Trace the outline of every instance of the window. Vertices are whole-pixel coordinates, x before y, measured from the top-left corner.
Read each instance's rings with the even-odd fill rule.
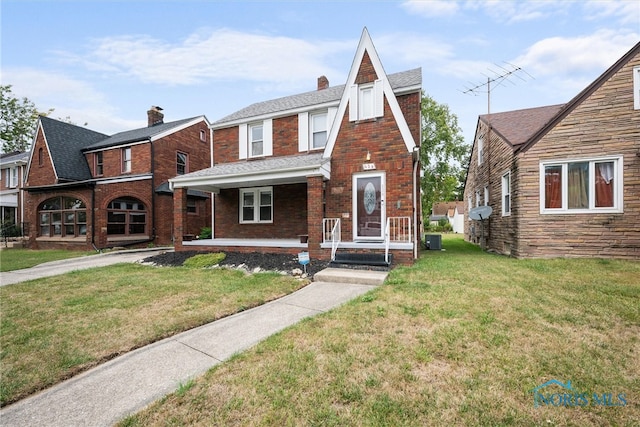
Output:
[[[509,216],[511,212],[510,188],[510,172],[506,172],[502,177],[502,216]]]
[[[131,167],[132,160],[131,159],[131,149],[132,148],[128,147],[127,148],[123,148],[121,152],[122,158],[122,171],[123,173],[127,173],[131,172],[132,168]]]
[[[264,151],[263,138],[263,128],[262,123],[258,125],[253,125],[249,127],[249,147],[250,157],[262,156]]]
[[[9,188],[14,188],[18,186],[18,167],[12,167],[14,168],[10,168],[6,169],[6,186]]]
[[[197,203],[195,198],[190,197],[188,198],[187,199],[187,206],[186,204],[187,209],[187,213],[191,213],[196,214],[197,212]]]
[[[327,113],[320,113],[316,114],[312,114],[310,117],[310,139],[312,143],[312,149],[322,148],[325,147],[327,140]]]
[[[634,97],[634,109],[640,109],[640,67],[634,67],[633,71]]]
[[[561,162],[543,162],[540,166],[540,196],[542,213],[577,213],[600,212],[622,212],[622,157]]]
[[[349,97],[349,120],[353,121],[370,119],[384,116],[384,102],[383,97],[384,93],[383,80],[377,80],[371,83],[351,86]]]
[[[95,161],[95,176],[99,176],[103,175],[103,152],[96,152],[94,157]]]
[[[479,190],[478,189],[475,193],[476,200],[475,207],[479,207],[481,204],[481,194]]]
[[[55,236],[66,237],[74,237],[85,236],[87,232],[86,217],[87,219],[86,207],[83,201],[79,199],[71,197],[56,197],[45,201],[40,206],[38,210],[39,224],[39,235],[51,237]]]
[[[259,188],[240,189],[240,223],[272,223],[273,221],[272,217],[273,207],[272,196],[273,194],[272,187],[263,187]]]
[[[178,152],[177,153],[176,160],[177,168],[176,173],[177,171],[177,175],[183,175],[187,173],[188,171],[188,155],[184,153]]]
[[[484,204],[485,206],[489,204],[489,190],[488,186],[485,186],[484,189]]]
[[[134,198],[118,198],[109,203],[107,210],[107,235],[144,235],[146,232],[146,223],[147,213],[144,204],[140,201]]]
[[[206,135],[206,131],[204,130],[200,130],[200,139],[202,142],[206,142],[207,140]]]
[[[480,165],[483,163],[484,153],[484,135],[478,139],[478,155],[477,157],[478,161],[478,165]]]
[[[38,162],[39,166],[43,166],[44,162],[44,154],[43,149],[41,146],[38,151]]]

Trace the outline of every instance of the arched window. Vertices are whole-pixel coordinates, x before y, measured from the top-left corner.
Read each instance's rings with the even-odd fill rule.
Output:
[[[139,199],[125,197],[116,199],[110,202],[107,208],[108,213],[107,230],[107,235],[142,235],[146,234],[147,216],[146,206]]]
[[[85,236],[87,229],[86,220],[87,216],[86,211],[86,206],[82,200],[72,197],[61,196],[46,200],[40,206],[38,210],[39,218],[39,236],[52,236],[71,237]]]

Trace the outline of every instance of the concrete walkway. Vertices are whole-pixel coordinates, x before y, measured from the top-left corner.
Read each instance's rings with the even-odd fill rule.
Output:
[[[138,411],[224,360],[252,346],[271,335],[306,318],[332,309],[375,288],[371,273],[366,271],[368,284],[353,283],[365,272],[356,270],[343,270],[345,283],[315,282],[290,295],[263,305],[177,335],[128,353],[42,392],[0,410],[0,425],[8,426],[109,426]],[[381,284],[388,273],[379,272],[375,284]]]
[[[30,280],[62,274],[77,270],[110,265],[125,262],[135,262],[164,252],[173,251],[173,248],[154,248],[150,249],[140,249],[116,251],[62,260],[48,262],[29,268],[0,273],[0,286],[8,285]]]

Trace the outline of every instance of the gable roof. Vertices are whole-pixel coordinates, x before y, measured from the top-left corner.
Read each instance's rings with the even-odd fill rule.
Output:
[[[91,179],[91,173],[88,165],[82,152],[82,148],[90,144],[106,139],[107,135],[78,126],[42,116],[40,116],[40,124],[58,182],[59,181],[79,181]],[[33,151],[30,157],[33,158]]]
[[[439,216],[444,216],[446,215],[453,216],[453,211],[458,207],[458,212],[462,212],[464,208],[464,202],[460,201],[452,201],[448,202],[437,202],[433,203],[432,210],[432,215]]]
[[[526,151],[558,124],[562,120],[586,99],[590,96],[634,57],[640,54],[640,42],[633,47],[615,63],[594,81],[575,97],[565,105],[563,109],[559,112],[515,151]]]
[[[495,132],[506,142],[514,147],[525,143],[538,131],[561,111],[563,104],[497,113],[487,114],[479,116],[479,120],[491,127],[491,130]]]
[[[8,166],[22,164],[27,164],[29,154],[26,152],[13,152],[9,153],[4,153],[0,154],[0,165],[4,166]]]
[[[151,141],[183,128],[191,125],[204,118],[204,116],[196,116],[198,117],[189,118],[142,128],[117,133],[100,141],[85,145],[83,149],[84,152],[137,142],[144,141]]]
[[[417,146],[409,127],[403,114],[389,79],[383,67],[374,45],[366,27],[365,26],[361,36],[345,87],[349,88],[354,85],[362,62],[366,53],[368,55],[376,75],[383,82],[383,91],[407,149],[410,153]],[[324,152],[324,157],[330,157],[336,142],[338,133],[349,101],[350,94],[350,90],[344,90],[338,107],[338,111],[328,135],[327,142]],[[415,90],[421,90],[421,70],[422,69],[418,69],[420,74]]]
[[[266,101],[255,103],[222,118],[212,124],[212,127],[217,128],[226,127],[241,122],[246,119],[274,115],[278,113],[290,113],[299,110],[306,110],[312,106],[321,106],[325,104],[333,104],[337,105],[343,94],[346,85],[342,84],[324,89],[307,92]],[[394,91],[421,87],[422,76],[421,68],[414,69],[392,74],[388,76],[390,84]]]

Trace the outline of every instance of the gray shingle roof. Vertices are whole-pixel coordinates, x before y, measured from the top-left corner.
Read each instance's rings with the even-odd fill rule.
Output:
[[[213,127],[217,127],[226,123],[247,118],[277,113],[326,103],[339,101],[344,91],[345,84],[332,87],[326,89],[313,91],[257,103],[251,105],[233,113],[213,123]],[[410,70],[388,75],[389,81],[394,90],[420,85],[422,81],[422,75],[421,68],[418,68]]]
[[[212,167],[194,172],[174,178],[178,180],[186,178],[199,177],[219,177],[231,175],[238,175],[292,169],[309,166],[320,165],[330,160],[328,159],[322,159],[323,151],[318,153],[306,154],[291,156],[277,157],[251,161],[243,161],[219,164]]]
[[[5,165],[3,164],[8,164],[16,162],[28,162],[29,153],[25,152],[13,152],[11,153],[2,153],[0,156],[0,164]]]
[[[105,148],[133,142],[149,140],[154,136],[180,126],[197,118],[198,117],[196,117],[155,125],[151,127],[146,127],[118,133],[92,144],[87,144],[83,149],[83,151],[88,151],[101,148]]]
[[[59,180],[64,181],[78,181],[91,179],[91,173],[81,149],[88,145],[108,138],[107,135],[81,127],[42,116],[40,120],[48,145],[52,162]]]

